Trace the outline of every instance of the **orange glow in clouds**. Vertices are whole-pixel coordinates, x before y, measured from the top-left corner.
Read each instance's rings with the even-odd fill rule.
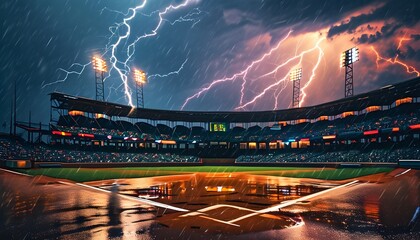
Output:
[[[380,61],[384,61],[389,63],[392,64],[397,64],[402,66],[406,69],[407,73],[411,74],[415,74],[418,76],[420,76],[420,72],[413,66],[407,64],[399,60],[398,59],[399,55],[398,54],[393,58],[385,58],[380,55],[376,49],[372,46],[371,45],[371,50],[375,53],[376,57],[376,64],[378,69]],[[397,49],[398,50],[401,48],[402,44],[403,41],[407,41],[412,40],[409,38],[400,38]]]

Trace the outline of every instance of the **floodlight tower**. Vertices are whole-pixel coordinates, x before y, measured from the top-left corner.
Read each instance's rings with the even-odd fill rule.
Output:
[[[147,82],[147,77],[145,72],[141,70],[137,69],[135,69],[134,72],[134,78],[136,85],[137,106],[137,108],[144,108],[144,97],[143,90],[144,84],[148,83]]]
[[[354,63],[359,60],[359,49],[354,47],[352,48],[347,50],[342,53],[341,58],[341,67],[345,67],[345,98],[353,96],[353,63]]]
[[[300,81],[302,77],[302,68],[298,68],[293,70],[290,72],[290,81],[294,82],[293,83],[293,87],[292,106],[294,108],[299,108],[300,104]]]
[[[107,72],[107,66],[105,61],[99,57],[95,56],[92,58],[92,62],[93,68],[95,71],[96,94],[96,100],[101,101],[105,101],[104,96],[104,73]]]

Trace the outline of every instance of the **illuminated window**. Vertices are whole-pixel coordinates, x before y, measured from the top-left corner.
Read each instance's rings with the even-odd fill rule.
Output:
[[[306,119],[298,119],[297,121],[296,119],[296,124],[305,123],[306,122],[310,122]]]
[[[257,144],[254,142],[250,142],[249,145],[249,149],[256,149],[257,148]]]
[[[280,149],[284,149],[285,147],[285,143],[281,141],[279,142],[277,143],[279,143],[279,147]]]
[[[371,106],[366,108],[366,112],[370,113],[369,112],[379,111],[380,109],[380,107],[378,106]]]
[[[282,121],[278,122],[279,125],[284,127],[285,125],[286,127],[287,123],[286,121]]]
[[[104,114],[96,113],[95,116],[95,118],[98,118],[96,119],[100,118],[104,118]]]
[[[328,120],[328,116],[322,116],[318,117],[317,121],[324,121]]]
[[[396,106],[398,106],[405,103],[411,103],[413,102],[413,98],[409,97],[405,98],[396,100]]]
[[[309,139],[301,139],[299,142],[299,147],[302,148],[308,148],[306,147],[310,146],[310,142]]]
[[[75,110],[71,111],[70,111],[67,113],[71,116],[84,116],[84,112]]]
[[[354,114],[354,112],[353,111],[349,111],[347,112],[343,112],[342,114],[342,118],[348,117],[349,116],[353,116]]]

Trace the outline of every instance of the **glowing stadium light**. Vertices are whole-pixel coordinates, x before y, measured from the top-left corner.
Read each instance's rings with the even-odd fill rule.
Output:
[[[290,72],[290,80],[293,81],[301,80],[302,76],[302,68],[298,68],[293,70]]]
[[[345,67],[356,62],[357,61],[359,61],[359,49],[354,47],[345,51],[341,54],[340,63],[341,67]]]
[[[102,59],[99,57],[95,56],[92,58],[92,62],[93,68],[94,70],[100,72],[107,72],[108,70],[106,62]]]
[[[146,74],[144,71],[137,69],[135,69],[134,72],[134,79],[137,84],[143,84],[147,83],[147,79]]]

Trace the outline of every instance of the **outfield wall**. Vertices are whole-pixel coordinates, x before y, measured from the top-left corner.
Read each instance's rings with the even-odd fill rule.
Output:
[[[183,166],[234,166],[275,167],[310,167],[321,168],[325,167],[330,168],[346,168],[369,167],[398,167],[398,163],[342,163],[338,162],[316,163],[250,163],[228,163],[223,161],[218,163],[214,162],[210,162],[210,164],[205,162],[189,163],[146,163],[142,162],[130,163],[71,163],[49,162],[35,162],[34,165],[35,168],[68,167],[66,168],[105,168],[128,167],[160,167]]]
[[[405,160],[405,159],[403,160],[399,160],[398,165],[403,168],[409,168],[420,169],[420,160],[410,159]]]

